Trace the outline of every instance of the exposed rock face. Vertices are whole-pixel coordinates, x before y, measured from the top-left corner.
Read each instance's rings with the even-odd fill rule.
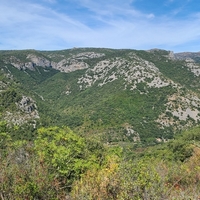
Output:
[[[13,113],[8,111],[5,114],[4,119],[10,123],[11,124],[17,125],[21,125],[27,123],[28,121],[30,125],[32,122],[33,127],[36,127],[36,123],[35,119],[38,119],[39,117],[39,115],[37,113],[33,115],[31,114],[22,114],[21,112],[17,112]]]
[[[186,59],[186,66],[187,66],[189,71],[190,71],[196,76],[200,76],[200,64],[195,63],[193,59]]]
[[[78,70],[87,68],[90,66],[87,63],[73,59],[71,60],[62,59],[64,60],[62,60],[53,66],[52,67],[62,72],[66,72],[67,73]]]
[[[33,65],[34,66],[49,67],[51,67],[51,62],[45,58],[44,57],[40,57],[33,54],[29,54],[27,57],[27,59],[30,59]]]
[[[7,84],[2,81],[0,81],[0,92],[1,90],[6,88]]]
[[[99,58],[105,56],[105,54],[103,53],[89,52],[83,52],[85,53],[80,53],[72,56],[72,58],[81,59],[81,60],[84,59],[88,59]]]
[[[29,97],[23,96],[20,102],[18,103],[17,104],[21,111],[25,112],[26,113],[31,113],[37,109],[35,102]]]
[[[168,58],[174,60],[175,58],[174,52],[173,51],[169,51],[169,53]]]
[[[176,124],[178,129],[180,129],[182,128],[180,124],[178,123],[181,121],[185,121],[190,118],[193,121],[197,123],[199,120],[200,122],[200,109],[199,111],[200,105],[200,99],[192,94],[188,94],[185,96],[182,94],[176,93],[171,96],[168,97],[168,102],[165,104],[166,108],[166,112],[160,115],[157,121],[162,127],[168,127]],[[189,122],[184,126],[190,126],[191,121],[187,121]],[[177,118],[176,120],[172,117],[174,116]]]
[[[131,137],[134,142],[140,142],[140,136],[133,128],[133,127],[126,123],[124,126],[124,127],[126,131],[126,136]]]
[[[37,66],[47,68],[51,67],[62,72],[68,73],[74,71],[82,69],[85,69],[89,67],[89,65],[85,62],[83,60],[98,58],[105,56],[105,54],[103,53],[88,52],[84,52],[84,53],[73,54],[70,58],[63,58],[66,56],[60,56],[61,60],[57,62],[52,61],[51,59],[52,55],[49,55],[49,59],[46,58],[42,56],[39,56],[35,54],[28,54],[26,58],[26,61],[23,61],[18,58],[14,57],[16,56],[11,56],[9,59],[4,61],[7,64],[11,64],[15,67],[20,70],[31,69],[29,70],[34,70],[36,65]]]
[[[125,59],[120,58],[116,58],[112,60],[105,60],[101,61],[91,69],[90,67],[86,72],[85,75],[80,78],[79,77],[78,83],[80,86],[81,90],[88,87],[92,86],[94,83],[98,82],[98,86],[102,86],[109,82],[111,82],[117,79],[119,79],[123,77],[125,90],[127,86],[130,86],[131,90],[137,89],[137,84],[142,83],[147,83],[148,86],[157,88],[161,87],[165,87],[173,83],[171,82],[173,81],[168,80],[162,76],[157,67],[152,63],[141,58],[140,58],[134,54],[129,55],[132,60],[133,61],[129,61]]]
[[[31,70],[34,70],[34,64],[31,62],[27,62],[25,63],[20,60],[21,59],[14,57],[16,56],[12,56],[8,59],[10,60],[7,60],[3,61],[7,64],[11,64],[15,67],[20,70],[25,70],[27,68]]]
[[[36,104],[33,100],[33,99],[29,97],[23,96],[21,100],[18,102],[16,102],[16,105],[20,111],[14,112],[7,111],[5,114],[4,119],[9,122],[16,125],[21,125],[25,123],[27,123],[27,121],[32,121],[32,123],[34,127],[36,126],[36,122],[35,120],[40,118],[38,113]]]

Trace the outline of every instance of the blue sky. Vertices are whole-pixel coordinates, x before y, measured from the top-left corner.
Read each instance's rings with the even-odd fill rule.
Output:
[[[117,49],[124,48],[145,50],[155,48],[159,48],[178,52],[189,51],[196,52],[200,51],[200,4],[199,0],[97,0],[6,0],[0,0],[0,50],[15,49],[57,50],[78,47],[96,47],[115,48]]]

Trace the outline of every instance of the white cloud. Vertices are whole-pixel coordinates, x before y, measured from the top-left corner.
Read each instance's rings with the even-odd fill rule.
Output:
[[[93,13],[88,18],[94,22],[92,23],[101,23],[101,26],[96,26],[90,25],[86,20],[76,18],[76,20],[67,13],[61,13],[49,7],[45,7],[39,4],[29,2],[22,0],[17,1],[9,0],[9,1],[1,3],[0,12],[0,49],[22,49],[26,48],[37,49],[64,49],[74,47],[87,47],[91,46],[96,47],[124,48],[147,49],[157,47],[166,48],[177,51],[179,46],[200,39],[200,18],[197,13],[186,20],[179,20],[167,18],[157,18],[153,13],[145,14],[137,10],[130,6],[131,1],[123,4],[122,0],[114,4],[112,0],[107,1],[103,7],[94,1],[85,0],[79,1],[88,9]],[[50,3],[55,3],[54,0],[50,0]],[[112,2],[112,7],[109,6]]]

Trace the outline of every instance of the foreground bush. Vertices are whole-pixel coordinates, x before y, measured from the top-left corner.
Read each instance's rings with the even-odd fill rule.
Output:
[[[1,133],[2,142],[0,148],[0,195],[1,199],[64,199],[70,192],[72,183],[80,177],[86,170],[93,169],[97,169],[104,163],[105,157],[105,150],[102,145],[97,142],[84,139],[75,134],[67,127],[50,127],[48,128],[42,128],[38,130],[38,136],[34,142],[22,141],[15,141],[15,143],[5,131]]]
[[[37,137],[34,142],[22,141],[12,141],[12,139],[6,131],[5,123],[1,123],[0,128],[0,197],[2,200],[23,199],[46,200],[50,199],[87,200],[182,200],[198,200],[200,196],[200,149],[199,144],[198,129],[191,133],[184,136],[182,140],[177,142],[176,140],[161,148],[149,148],[139,156],[129,157],[123,155],[122,149],[116,145],[104,146],[96,141],[86,139],[75,134],[68,127],[52,127],[39,129]],[[184,139],[190,137],[192,141]]]

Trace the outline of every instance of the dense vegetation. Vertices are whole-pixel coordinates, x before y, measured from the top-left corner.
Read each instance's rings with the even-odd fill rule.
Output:
[[[5,122],[1,122],[0,127],[1,142],[0,143],[0,193],[1,199],[89,199],[109,199],[146,199],[198,199],[200,192],[200,170],[199,166],[200,156],[200,126],[184,132],[176,138],[167,143],[152,147],[140,149],[135,149],[133,145],[121,147],[118,145],[104,145],[94,139],[90,139],[77,135],[67,127],[55,127],[41,128],[37,130],[36,138],[34,141],[20,140],[15,140],[8,134],[9,130]]]
[[[142,144],[156,144],[155,138],[164,138],[169,139],[173,138],[174,132],[179,130],[179,125],[177,124],[163,128],[159,126],[156,122],[160,114],[165,112],[168,97],[176,93],[178,90],[170,85],[166,87],[156,88],[149,88],[147,91],[147,85],[141,82],[137,84],[137,90],[131,91],[128,85],[125,91],[124,86],[123,78],[108,83],[98,88],[98,81],[91,87],[80,90],[79,86],[77,83],[79,78],[85,73],[85,69],[76,71],[69,73],[62,73],[52,68],[35,66],[35,70],[19,70],[8,63],[5,68],[3,63],[1,66],[5,73],[11,74],[12,81],[16,83],[7,87],[8,89],[1,93],[2,99],[1,106],[2,112],[6,108],[10,113],[9,109],[15,108],[15,102],[24,94],[32,97],[36,101],[40,117],[40,123],[37,123],[38,126],[66,125],[78,132],[84,134],[92,133],[104,142],[133,141],[133,135],[126,135],[126,125],[133,127],[135,132],[139,133]],[[184,61],[176,60],[171,60],[166,58],[169,52],[165,51],[157,50],[151,52],[131,50],[95,49],[89,48],[75,49],[47,52],[46,51],[40,52],[32,50],[22,51],[0,51],[0,61],[9,60],[9,56],[14,56],[25,62],[29,53],[44,57],[56,62],[63,58],[69,59],[74,55],[86,52],[93,52],[105,54],[103,57],[83,60],[92,68],[103,59],[114,59],[118,57],[131,62],[131,58],[129,57],[129,53],[135,54],[141,58],[151,62],[159,69],[163,76],[184,87],[179,92],[184,95],[191,91],[199,95],[199,84],[198,77],[194,76],[184,65]],[[186,122],[182,121],[180,122],[183,126],[187,123],[194,124],[190,117]],[[174,118],[168,111],[169,117]],[[17,93],[12,96],[11,91]],[[65,93],[70,90],[69,96]],[[8,102],[13,99],[13,103]],[[9,95],[9,99],[5,102]]]

